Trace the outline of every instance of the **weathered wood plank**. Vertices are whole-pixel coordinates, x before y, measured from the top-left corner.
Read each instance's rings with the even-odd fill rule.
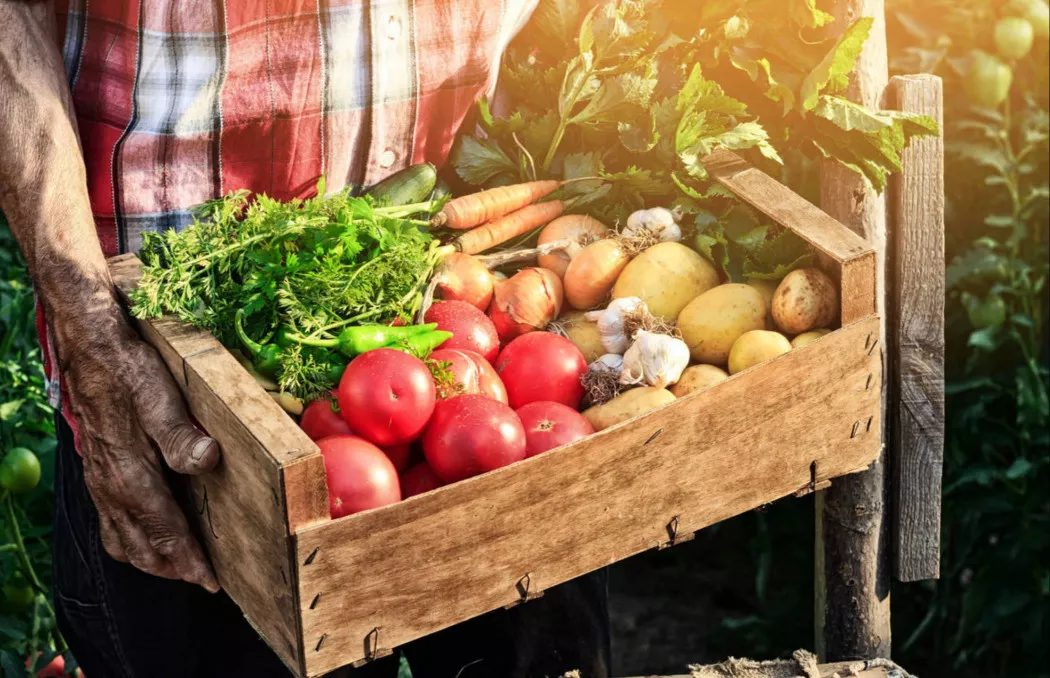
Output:
[[[944,435],[944,155],[942,137],[914,140],[902,155],[903,172],[892,178],[889,188],[889,248],[887,282],[888,407],[889,433],[887,438],[893,471],[895,577],[904,582],[938,578],[940,565],[941,493]],[[886,107],[929,116],[943,123],[941,78],[932,75],[894,76],[886,92]]]
[[[743,200],[775,222],[793,231],[814,248],[820,256],[821,266],[840,284],[841,316],[843,325],[876,313],[877,262],[871,245],[823,211],[792,191],[772,177],[751,166],[739,156],[729,151],[722,150],[711,154],[702,161],[711,177],[732,191]]]
[[[840,662],[831,664],[822,664],[818,666],[820,678],[867,678],[891,678],[891,668],[886,666],[872,666],[864,669],[866,662]],[[640,676],[636,678],[692,678],[692,675],[681,674],[672,676]],[[900,675],[896,673],[892,675]]]
[[[696,530],[840,475],[865,468],[881,449],[879,398],[879,357],[868,350],[880,327],[874,315],[835,332],[810,345],[739,374],[712,389],[690,395],[662,409],[538,457],[386,507],[300,530],[296,537],[307,671],[312,677],[367,656],[367,647],[383,650],[521,599],[521,580],[528,574],[529,595],[642,551],[684,539]]]
[[[869,471],[842,479],[817,497],[816,584],[816,647],[822,660],[845,660],[862,657],[888,657],[890,652],[889,541],[888,492],[884,462],[880,459]],[[828,159],[821,166],[821,208],[869,243],[877,253],[876,276],[876,300],[880,315],[884,306],[885,222],[885,199],[875,194],[856,173]],[[836,20],[829,28],[839,33],[861,17],[873,17],[873,25],[845,94],[851,99],[876,110],[888,78],[884,0],[841,0],[830,7]],[[886,341],[882,336],[874,353],[881,354]]]
[[[295,565],[290,552],[290,534],[301,526],[328,519],[327,494],[320,451],[211,335],[169,318],[135,323],[143,337],[157,349],[175,377],[197,422],[221,444],[223,460],[214,472],[189,479],[200,534],[221,584],[252,624],[287,665],[298,674],[302,655],[299,605],[294,584]],[[118,289],[125,293],[134,287],[139,277],[140,261],[131,255],[110,259],[111,274]]]

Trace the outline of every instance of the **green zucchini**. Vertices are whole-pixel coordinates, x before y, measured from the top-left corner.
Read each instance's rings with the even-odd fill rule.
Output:
[[[420,163],[406,168],[391,175],[373,186],[366,193],[379,203],[395,206],[412,204],[425,201],[434,189],[437,179],[436,167],[429,163]]]

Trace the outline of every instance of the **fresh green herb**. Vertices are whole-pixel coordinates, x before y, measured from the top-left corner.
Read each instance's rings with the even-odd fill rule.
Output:
[[[780,275],[799,263],[799,239],[760,219],[709,180],[701,160],[719,148],[742,152],[765,171],[779,173],[785,152],[801,153],[811,158],[830,157],[859,173],[878,191],[885,187],[887,173],[900,169],[900,153],[911,137],[938,133],[933,119],[887,111],[870,111],[841,97],[871,27],[870,18],[856,21],[835,38],[827,38],[832,17],[816,8],[814,0],[601,0],[588,11],[579,0],[542,0],[532,20],[508,51],[500,76],[508,111],[498,118],[483,100],[479,117],[484,135],[461,137],[451,159],[461,179],[480,188],[539,178],[601,177],[565,186],[557,197],[581,196],[574,207],[611,225],[624,223],[628,214],[641,207],[665,206],[698,220],[699,248],[733,278]],[[742,219],[754,223],[748,234],[736,233],[734,224],[704,225],[709,217]],[[765,245],[757,240],[761,227]]]
[[[192,225],[178,233],[146,234],[142,250],[143,276],[132,296],[132,313],[137,317],[156,317],[169,313],[213,333],[227,346],[244,346],[254,355],[257,367],[277,379],[282,388],[306,399],[328,390],[346,360],[318,347],[338,347],[338,333],[351,325],[409,319],[419,309],[428,276],[445,252],[422,227],[426,222],[411,216],[429,211],[430,203],[376,207],[369,198],[355,198],[344,192],[325,198],[323,182],[316,198],[283,202],[241,191],[202,205]],[[301,346],[296,337],[318,346]],[[276,344],[267,343],[276,334]]]

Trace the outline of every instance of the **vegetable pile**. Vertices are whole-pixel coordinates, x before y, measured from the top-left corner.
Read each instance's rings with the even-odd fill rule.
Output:
[[[584,13],[574,2],[544,1],[530,30],[551,33],[543,51],[512,49],[502,74],[510,93],[510,117],[495,117],[487,100],[480,104],[481,129],[460,137],[451,165],[466,187],[457,198],[444,197],[430,165],[408,167],[359,197],[342,192],[289,203],[238,193],[202,206],[195,223],[181,233],[148,236],[143,251],[144,273],[132,300],[137,317],[172,314],[214,333],[315,441],[324,455],[333,518],[378,507],[546,452],[674,401],[816,340],[836,326],[840,306],[837,287],[815,264],[811,248],[709,181],[702,160],[718,148],[742,151],[766,167],[782,162],[773,142],[786,142],[789,127],[802,135],[793,141],[825,154],[827,148],[881,190],[909,137],[934,131],[933,121],[901,114],[870,112],[839,97],[868,30],[864,19],[847,28],[839,40],[822,39],[815,30],[831,20],[808,1],[795,0],[786,20],[750,23],[770,3],[760,0],[707,4],[702,12],[669,1],[609,0]],[[680,15],[705,27],[696,34],[678,35],[666,19]],[[781,45],[781,59],[755,58],[757,42]]]

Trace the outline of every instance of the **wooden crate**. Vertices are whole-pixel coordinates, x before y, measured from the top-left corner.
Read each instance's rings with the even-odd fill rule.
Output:
[[[834,477],[862,470],[876,458],[881,448],[879,319],[875,312],[875,253],[864,241],[797,195],[730,153],[717,153],[705,162],[712,176],[776,222],[794,230],[820,253],[821,266],[840,284],[842,327],[818,341],[737,375],[723,383],[549,453],[376,510],[330,521],[322,457],[315,446],[212,336],[169,319],[138,323],[142,335],[159,351],[177,379],[194,416],[222,445],[224,459],[217,471],[190,481],[201,534],[222,585],[262,636],[297,676],[316,676],[345,665],[382,657],[399,645],[486,612],[542,595],[542,590],[643,551],[686,541],[699,529],[789,495],[821,489]],[[124,292],[136,285],[140,263],[126,254],[110,261],[114,280]]]

